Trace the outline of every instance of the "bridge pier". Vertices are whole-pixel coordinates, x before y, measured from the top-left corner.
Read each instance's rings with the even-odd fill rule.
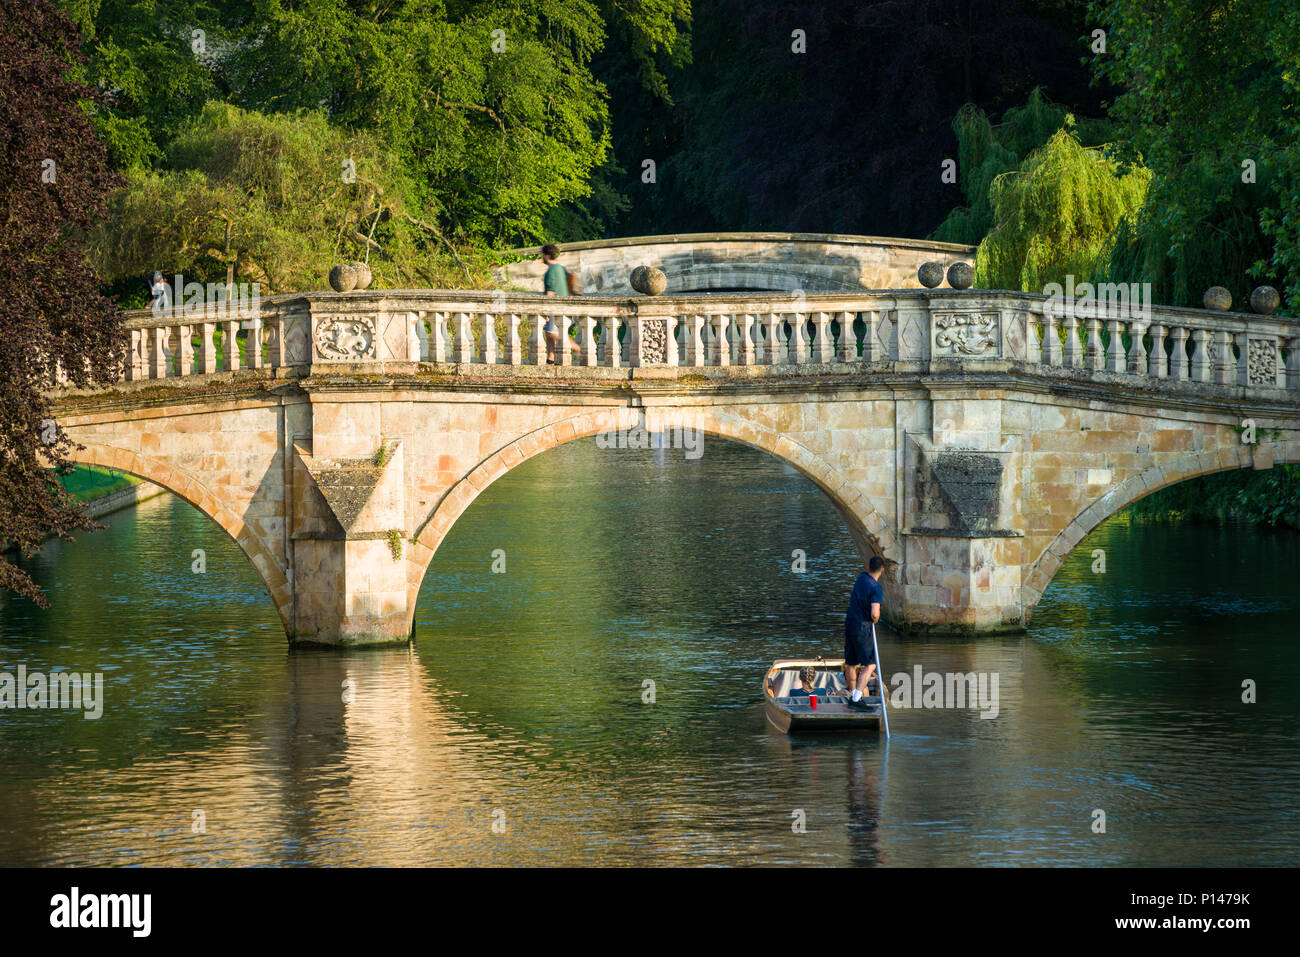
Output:
[[[402,644],[409,640],[409,619],[404,504],[404,453],[401,440],[380,441],[371,455],[329,458],[308,453],[301,445],[295,445],[292,527],[294,605],[291,644],[304,647]],[[320,444],[330,445],[327,432]]]

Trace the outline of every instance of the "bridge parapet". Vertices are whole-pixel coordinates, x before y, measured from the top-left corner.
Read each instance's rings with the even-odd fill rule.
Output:
[[[243,369],[270,369],[276,376],[297,377],[325,371],[379,371],[428,363],[502,368],[547,365],[543,324],[550,316],[566,338],[572,330],[577,353],[559,349],[557,365],[612,369],[764,367],[763,372],[813,374],[882,362],[903,364],[910,371],[957,371],[991,362],[1023,363],[1040,373],[1076,378],[1093,373],[1275,392],[1300,392],[1300,323],[1290,318],[1170,307],[1129,308],[1104,301],[1056,300],[1037,294],[980,290],[899,290],[878,292],[671,296],[635,298],[584,296],[561,298],[497,291],[390,290],[290,295],[264,300],[256,315],[237,319],[214,311],[171,318],[141,310],[128,316],[130,344],[123,380],[166,379]]]

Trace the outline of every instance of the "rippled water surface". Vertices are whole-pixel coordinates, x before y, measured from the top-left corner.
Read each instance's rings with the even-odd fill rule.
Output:
[[[880,636],[885,672],[990,672],[999,675],[998,713],[917,708],[892,711],[893,737],[790,739],[765,726],[758,683],[774,657],[839,654],[843,611],[859,560],[837,511],[807,480],[765,454],[717,440],[695,461],[673,451],[600,450],[587,440],[543,454],[500,479],[463,516],[431,564],[418,602],[416,640],[408,650],[289,654],[273,605],[237,546],[192,507],[167,495],[109,519],[109,528],[72,543],[51,543],[31,565],[53,600],[49,612],[0,598],[0,670],[103,672],[106,702],[99,721],[72,711],[0,710],[0,864],[493,864],[1294,865],[1300,858],[1300,694],[1300,535],[1242,526],[1140,526],[1113,519],[1080,544],[1047,590],[1029,635],[956,641]],[[1242,703],[1244,681],[1257,682],[1258,703]],[[807,554],[806,574],[790,570],[796,548]],[[198,548],[206,551],[206,574],[190,570]]]

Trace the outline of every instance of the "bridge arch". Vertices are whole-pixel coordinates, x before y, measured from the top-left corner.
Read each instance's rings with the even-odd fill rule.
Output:
[[[593,410],[571,416],[530,432],[493,453],[452,487],[434,507],[418,530],[409,554],[408,615],[413,617],[419,590],[435,552],[459,518],[482,491],[507,472],[536,455],[572,441],[607,431],[634,428],[646,416],[644,427],[651,432],[685,427],[699,429],[702,433],[756,448],[795,468],[824,492],[840,513],[862,557],[876,554],[885,559],[887,570],[902,561],[901,548],[889,524],[864,494],[818,454],[772,429],[713,409],[660,407],[652,409],[622,408]]]
[[[1022,592],[1026,623],[1030,620],[1043,593],[1074,547],[1101,524],[1135,502],[1160,489],[1202,476],[1251,467],[1255,453],[1252,448],[1266,449],[1278,463],[1300,461],[1300,442],[1265,442],[1255,447],[1244,445],[1189,453],[1171,462],[1153,465],[1123,481],[1085,509],[1057,536],[1026,571]]]
[[[103,467],[126,473],[164,488],[186,501],[212,520],[235,541],[254,568],[273,603],[287,634],[291,629],[293,600],[292,587],[282,570],[282,561],[272,553],[243,520],[227,507],[205,486],[189,475],[154,458],[117,447],[83,443],[69,454],[68,458],[73,464]]]

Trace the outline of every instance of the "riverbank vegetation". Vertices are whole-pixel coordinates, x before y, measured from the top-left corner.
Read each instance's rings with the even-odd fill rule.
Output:
[[[1287,527],[1300,532],[1300,465],[1281,465],[1270,470],[1217,473],[1186,481],[1163,489],[1134,503],[1126,511],[1135,518],[1162,521],[1220,519],[1231,518]]]

